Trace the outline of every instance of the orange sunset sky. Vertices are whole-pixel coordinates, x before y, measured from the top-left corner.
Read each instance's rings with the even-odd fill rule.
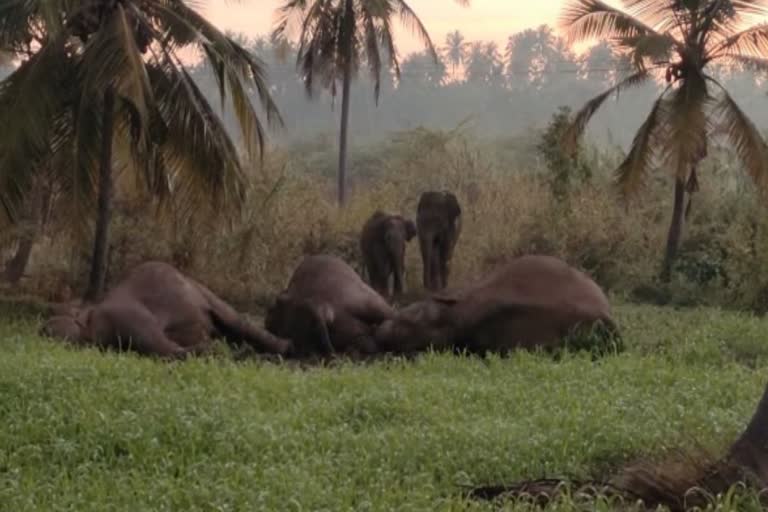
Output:
[[[452,0],[410,0],[409,4],[417,13],[429,32],[434,44],[438,46],[442,45],[446,33],[456,29],[460,30],[468,40],[494,40],[502,46],[509,35],[522,29],[547,23],[555,27],[559,11],[566,0],[470,0],[470,7],[462,7]],[[203,4],[203,11],[218,27],[238,31],[250,35],[267,34],[273,25],[275,8],[282,4],[282,0],[240,0],[236,1],[210,0]],[[420,48],[404,29],[399,28],[398,47],[402,55]]]

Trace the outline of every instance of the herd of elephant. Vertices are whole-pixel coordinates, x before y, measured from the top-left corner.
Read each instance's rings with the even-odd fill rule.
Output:
[[[136,266],[96,304],[59,304],[40,330],[43,335],[81,345],[123,350],[174,359],[208,352],[212,347],[211,339],[220,338],[232,345],[247,344],[257,352],[299,359],[345,356],[362,358],[385,354],[414,354],[430,349],[461,351],[480,354],[506,352],[520,348],[556,349],[575,327],[603,323],[615,329],[608,300],[598,285],[589,277],[556,257],[537,255],[515,257],[462,286],[447,289],[449,264],[461,230],[461,209],[456,196],[449,192],[424,192],[419,199],[415,223],[400,216],[376,211],[361,229],[360,244],[368,283],[343,259],[327,254],[305,255],[286,286],[267,311],[263,327],[256,326],[202,284],[163,262],[151,261]],[[423,282],[427,297],[400,308],[393,307],[391,298],[403,292],[405,244],[418,235],[423,265]]]

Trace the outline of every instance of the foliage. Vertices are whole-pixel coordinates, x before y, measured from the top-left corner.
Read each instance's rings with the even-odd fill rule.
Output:
[[[572,122],[571,108],[561,106],[555,114],[541,137],[537,149],[544,158],[550,174],[549,183],[555,198],[562,199],[567,196],[572,182],[587,181],[591,178],[592,171],[585,159],[583,146],[574,151],[566,151],[561,142],[565,133]]]
[[[95,350],[66,349],[35,337],[35,321],[16,320],[0,324],[0,399],[4,420],[0,426],[0,499],[10,510],[57,510],[216,509],[278,510],[290,507],[313,510],[499,510],[492,504],[468,503],[459,496],[465,486],[555,475],[576,478],[600,477],[641,456],[656,457],[669,449],[686,449],[699,444],[719,454],[745,426],[765,385],[768,356],[764,344],[766,321],[711,309],[687,311],[619,305],[616,313],[628,347],[625,353],[592,362],[588,356],[566,356],[556,363],[547,357],[523,353],[504,359],[492,357],[485,361],[448,355],[427,355],[411,362],[385,362],[364,366],[348,364],[304,371],[284,365],[251,362],[235,363],[221,357],[169,365],[129,355],[102,354]],[[574,496],[549,510],[583,510],[591,507]],[[755,349],[754,370],[743,365],[738,355]],[[531,510],[523,505],[506,504],[502,510]]]
[[[0,116],[5,121],[0,132],[0,199],[8,216],[13,217],[31,188],[34,171],[51,164],[68,194],[68,205],[76,211],[67,216],[74,222],[90,219],[97,181],[96,174],[102,140],[113,135],[102,133],[101,121],[106,89],[116,93],[116,167],[127,170],[144,189],[164,199],[171,195],[184,205],[203,205],[210,199],[218,212],[226,206],[241,205],[246,179],[237,148],[179,58],[183,51],[199,51],[215,70],[216,89],[222,104],[233,108],[245,153],[255,161],[264,143],[265,129],[249,95],[255,95],[268,122],[280,119],[266,86],[262,63],[229,37],[223,34],[183,1],[168,2],[159,0],[92,3],[36,0],[6,2],[0,10],[0,51],[10,51],[21,57],[21,64],[0,83]]]
[[[629,3],[626,12],[592,0],[572,0],[564,12],[562,22],[569,27],[570,41],[577,42],[597,37],[614,38],[616,48],[630,52],[635,72],[602,95],[595,97],[578,113],[566,140],[573,143],[591,117],[608,97],[648,80],[653,70],[665,70],[667,86],[652,108],[624,162],[617,171],[622,192],[627,195],[637,191],[646,174],[658,162],[663,162],[678,179],[687,181],[690,177],[690,166],[698,162],[706,152],[706,141],[719,126],[734,146],[746,170],[761,188],[768,174],[764,168],[768,163],[768,157],[762,137],[749,119],[721,84],[706,72],[718,62],[756,62],[768,55],[766,28],[763,24],[749,24],[750,15],[768,15],[768,6],[758,2],[743,4],[706,0],[687,2],[641,2]]]

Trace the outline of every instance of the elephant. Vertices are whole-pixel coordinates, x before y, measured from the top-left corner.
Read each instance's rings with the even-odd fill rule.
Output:
[[[290,343],[246,322],[235,310],[203,285],[184,275],[171,265],[157,261],[149,261],[136,266],[99,303],[76,306],[63,305],[54,309],[54,313],[40,329],[40,335],[63,339],[73,344],[119,350],[128,349],[143,355],[154,355],[169,359],[183,359],[192,354],[200,354],[209,350],[211,338],[223,338],[229,345],[245,342],[258,352],[285,355],[291,351]]]
[[[549,256],[528,255],[516,258],[498,267],[476,282],[461,288],[434,293],[425,300],[419,301],[399,310],[394,318],[380,323],[375,334],[376,344],[382,352],[408,353],[419,352],[431,347],[437,350],[461,350],[482,355],[488,352],[505,353],[518,348],[530,349],[540,347],[545,350],[559,348],[572,328],[582,325],[589,326],[601,321],[610,329],[615,329],[608,300],[599,286],[586,275],[557,258]]]
[[[346,262],[336,256],[320,254],[305,256],[292,275],[286,289],[277,296],[274,303],[269,309],[265,318],[265,328],[274,335],[292,341],[294,357],[329,357],[338,352],[354,356],[372,356],[378,352],[373,336],[375,327],[382,322],[394,317],[394,311],[382,296],[366,284]]]
[[[461,231],[461,218],[462,212],[457,199],[453,193],[446,191],[429,191],[423,193],[420,197],[417,208],[417,229],[423,265],[423,284],[426,289],[432,291],[439,291],[447,286],[450,260]]]
[[[404,288],[405,260],[406,244],[411,241],[416,234],[416,227],[414,222],[399,215],[392,215],[377,210],[366,222],[363,227],[360,238],[360,246],[363,259],[363,267],[373,288],[383,296],[388,298],[401,295]],[[392,276],[392,289],[390,294],[390,276]]]

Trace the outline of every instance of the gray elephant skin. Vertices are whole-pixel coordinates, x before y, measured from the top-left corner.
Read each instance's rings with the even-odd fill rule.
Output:
[[[402,295],[404,289],[405,261],[406,245],[416,236],[416,227],[414,222],[399,215],[388,214],[377,210],[365,223],[361,232],[360,243],[364,271],[372,287],[383,296],[389,298]],[[393,284],[390,288],[390,278]]]
[[[45,336],[62,339],[77,345],[94,346],[106,349],[135,351],[143,355],[156,355],[164,358],[179,359],[191,354],[205,353],[210,347],[212,338],[222,338],[232,346],[244,341],[257,351],[283,355],[290,351],[290,343],[246,322],[236,311],[202,284],[184,275],[167,263],[151,261],[136,266],[99,303],[79,306],[63,305],[42,327],[40,333]]]
[[[417,230],[423,265],[423,284],[425,289],[432,291],[439,291],[447,286],[449,274],[449,267],[461,230],[461,210],[457,198],[453,193],[445,191],[429,191],[423,193],[420,197],[417,208]]]
[[[483,278],[468,286],[434,294],[427,300],[416,302],[398,311],[396,317],[381,324],[376,333],[376,341],[382,351],[399,353],[419,352],[431,347],[437,350],[457,349],[480,354],[488,352],[505,353],[518,348],[530,349],[540,347],[545,350],[559,347],[570,330],[578,326],[589,326],[600,320],[614,329],[609,302],[600,287],[586,275],[554,257],[530,255],[520,257],[500,266]]]
[[[303,259],[294,272],[285,290],[279,294],[265,316],[265,328],[274,335],[290,340],[294,349],[292,354],[297,358],[314,357],[326,357],[335,353],[343,353],[353,357],[373,355],[378,352],[373,336],[376,328],[381,322],[394,317],[394,311],[382,296],[366,284],[356,272],[344,261],[337,257],[329,255],[309,255]]]

